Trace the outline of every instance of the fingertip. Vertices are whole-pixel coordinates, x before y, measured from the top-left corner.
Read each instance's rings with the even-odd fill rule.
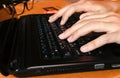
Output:
[[[74,41],[72,36],[71,35],[68,39],[67,38],[68,42],[73,42]]]
[[[49,22],[53,22],[54,20],[54,16],[50,16],[48,20]]]
[[[61,33],[58,37],[61,39],[64,39],[64,35],[62,34]]]
[[[84,17],[85,15],[80,15],[79,19],[85,18]]]
[[[64,25],[66,23],[62,20],[61,19],[60,25]]]
[[[89,51],[89,47],[87,46],[82,46],[80,49],[81,52],[85,53]]]
[[[60,25],[64,25],[66,22],[68,18],[68,17],[65,16],[67,15],[63,15],[61,20]]]

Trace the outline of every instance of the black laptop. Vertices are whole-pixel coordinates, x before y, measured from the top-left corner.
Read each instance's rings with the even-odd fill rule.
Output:
[[[44,75],[56,74],[63,73],[79,72],[92,71],[98,70],[113,69],[120,68],[120,45],[114,43],[110,44],[108,44],[92,51],[87,53],[84,53],[80,52],[79,48],[83,45],[101,35],[105,33],[104,32],[100,33],[96,33],[94,32],[90,33],[87,35],[80,38],[74,42],[72,43],[67,42],[67,40],[60,40],[57,36],[68,28],[78,20],[79,20],[79,15],[81,14],[75,14],[72,16],[70,18],[64,26],[60,26],[60,18],[56,21],[52,23],[49,23],[48,20],[49,16],[51,16],[51,14],[35,14],[33,15],[29,15],[20,17],[20,19],[13,18],[2,22],[0,22],[0,72],[4,75],[8,76],[6,75],[12,74],[19,77],[33,76]]]

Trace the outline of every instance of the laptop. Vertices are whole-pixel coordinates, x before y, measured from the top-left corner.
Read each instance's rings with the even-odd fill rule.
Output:
[[[23,16],[18,19],[16,18],[11,19],[1,22],[0,23],[0,71],[3,75],[8,76],[6,75],[12,74],[18,77],[24,77],[46,75],[54,74],[67,73],[79,72],[92,71],[102,70],[111,69],[116,69],[120,68],[120,45],[114,43],[105,45],[90,52],[86,53],[82,53],[79,49],[81,46],[94,39],[103,34],[105,33],[103,32],[99,33],[93,32],[86,35],[80,38],[79,39],[72,43],[67,42],[67,40],[60,40],[58,37],[59,34],[63,32],[78,20],[79,20],[79,15],[81,15],[77,13],[72,15],[64,26],[60,26],[60,22],[61,18],[52,23],[48,23],[48,18],[53,14],[35,14]]]

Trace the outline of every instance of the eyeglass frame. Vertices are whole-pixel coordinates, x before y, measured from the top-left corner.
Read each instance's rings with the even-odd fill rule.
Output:
[[[27,10],[31,10],[33,8],[33,5],[34,5],[34,0],[31,1],[32,4],[31,8],[28,7],[28,2],[29,0],[22,0],[22,1],[17,1],[16,3],[14,0],[11,0],[11,2],[9,2],[8,4],[3,3],[3,6],[4,8],[8,8],[9,12],[8,12],[10,15],[14,16],[15,14],[20,15],[24,13],[26,7]],[[23,9],[22,9],[22,12],[18,14],[17,13],[15,8],[16,5],[20,4],[20,3],[23,3]],[[10,13],[9,13],[10,12]]]

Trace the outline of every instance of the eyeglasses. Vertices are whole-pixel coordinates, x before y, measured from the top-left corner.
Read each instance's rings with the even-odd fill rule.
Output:
[[[5,4],[2,4],[2,5],[4,9],[8,14],[13,15],[16,13],[14,9],[14,6],[10,4],[9,5]]]
[[[34,4],[34,0],[29,1],[27,0],[22,0],[22,2],[15,3],[14,1],[15,8],[14,6],[14,8],[17,14],[19,14],[19,15],[24,13],[25,9],[30,10],[32,9]]]
[[[3,7],[7,9],[5,10],[10,14],[14,16],[15,14],[19,15],[24,13],[25,9],[30,10],[32,9],[34,4],[34,0],[29,0],[31,1],[27,0],[10,0],[10,2],[8,3],[3,3]]]

